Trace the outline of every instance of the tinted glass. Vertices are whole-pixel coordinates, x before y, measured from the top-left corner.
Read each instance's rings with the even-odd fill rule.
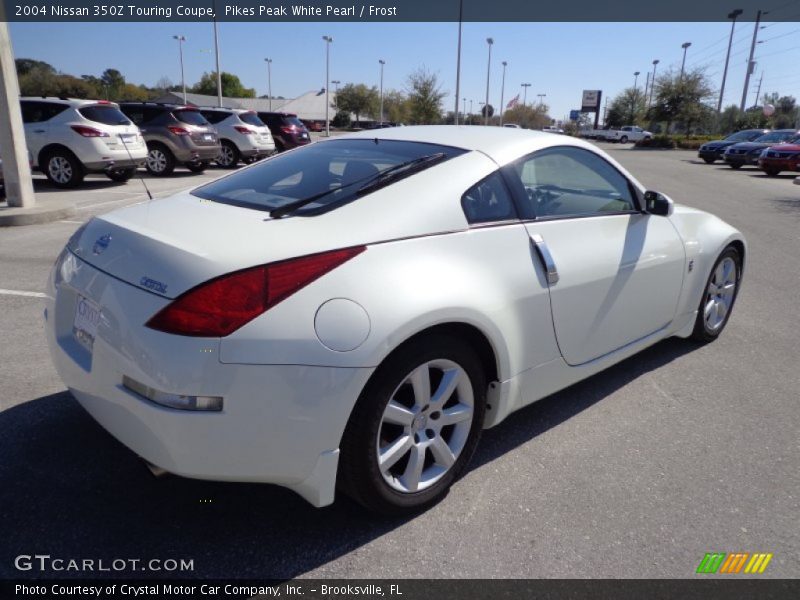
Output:
[[[293,213],[298,215],[311,214],[339,206],[359,197],[358,189],[365,183],[386,170],[416,159],[442,153],[445,160],[464,153],[461,149],[415,142],[360,140],[334,140],[306,146],[299,150],[277,156],[257,165],[201,187],[191,192],[196,196],[214,201],[267,211],[271,211],[297,201],[330,192]]]
[[[83,117],[91,121],[107,125],[130,125],[131,121],[115,106],[109,105],[101,105],[97,104],[81,108],[78,111]]]
[[[177,110],[172,113],[178,121],[188,124],[200,126],[205,126],[209,124],[209,122],[199,111],[193,110]]]
[[[45,122],[67,109],[69,105],[49,102],[25,101],[21,101],[21,108],[23,123],[28,123]]]
[[[512,219],[516,217],[512,199],[503,179],[499,172],[495,172],[468,190],[462,197],[462,207],[469,224],[500,221]]]
[[[120,109],[134,124],[139,125],[144,122],[144,106],[121,106]]]
[[[289,117],[285,117],[284,121],[287,126],[296,126],[298,129],[305,130],[305,126],[300,119],[295,116],[291,116]]]
[[[728,141],[740,142],[747,141],[751,141],[763,135],[763,132],[759,131],[746,130],[744,131],[740,131],[729,136],[725,139]]]
[[[755,142],[762,143],[770,143],[783,141],[791,138],[796,135],[794,131],[790,130],[791,131],[774,131],[763,135],[754,140]]]
[[[527,202],[521,209],[523,218],[563,216],[580,216],[631,211],[636,210],[628,180],[605,160],[592,152],[578,148],[560,147],[542,151],[516,163],[515,170],[525,189]]]
[[[212,124],[216,124],[222,121],[231,115],[232,113],[221,111],[202,111],[202,115],[206,118],[208,122]]]
[[[255,126],[261,127],[265,126],[264,122],[254,113],[243,113],[239,115],[239,116],[242,121],[248,124]]]

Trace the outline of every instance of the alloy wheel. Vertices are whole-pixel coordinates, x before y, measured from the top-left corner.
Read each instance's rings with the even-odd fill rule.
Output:
[[[62,156],[52,156],[48,162],[48,172],[52,180],[60,184],[67,184],[72,180],[74,173],[72,166],[66,158]]]
[[[708,285],[703,314],[706,327],[709,332],[715,332],[723,325],[733,302],[737,284],[737,268],[734,259],[726,256],[717,266]]]
[[[162,150],[155,148],[149,151],[146,160],[148,169],[156,173],[164,171],[167,165],[167,160],[166,156]]]

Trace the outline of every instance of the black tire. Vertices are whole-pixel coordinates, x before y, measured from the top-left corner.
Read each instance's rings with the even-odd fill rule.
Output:
[[[728,246],[720,255],[714,264],[704,287],[703,292],[698,308],[698,312],[694,328],[691,337],[696,341],[703,343],[708,343],[717,339],[726,326],[732,312],[739,291],[742,271],[742,258],[738,250],[732,246]],[[735,287],[726,312],[722,321],[717,327],[711,329],[705,321],[705,308],[712,296],[709,289],[718,267],[726,258],[731,258],[735,266]]]
[[[117,182],[123,183],[129,181],[136,173],[136,167],[130,167],[128,168],[124,168],[114,169],[106,171],[106,176],[111,180]]]
[[[77,187],[83,180],[85,176],[85,170],[82,164],[73,153],[66,149],[57,149],[48,151],[41,163],[43,171],[50,182],[55,186],[63,189],[67,189]]]
[[[209,165],[208,161],[202,161],[195,163],[188,163],[185,165],[188,170],[193,173],[200,173],[204,172]]]
[[[731,168],[735,170],[736,170],[740,169],[743,165],[739,163],[728,163]]]
[[[241,154],[235,144],[227,140],[223,140],[221,146],[220,154],[216,160],[217,164],[223,168],[232,169],[236,167],[241,158]]]
[[[145,163],[145,167],[149,174],[157,177],[168,176],[174,171],[176,164],[175,158],[171,151],[164,145],[155,143],[148,145],[148,153]]]
[[[463,472],[474,452],[481,434],[486,406],[486,377],[477,354],[461,340],[446,335],[433,335],[402,345],[380,365],[359,397],[343,436],[339,466],[338,487],[349,496],[367,508],[378,513],[393,515],[408,514],[422,510],[441,500],[454,482]],[[440,478],[420,491],[400,491],[389,485],[380,471],[377,458],[377,442],[385,434],[382,423],[384,411],[390,400],[399,397],[406,378],[420,366],[435,360],[450,361],[460,367],[467,376],[463,381],[471,386],[473,397],[472,421],[464,444],[456,459]],[[442,415],[431,400],[430,409],[421,427],[431,427]],[[423,448],[424,465],[434,466],[435,460],[431,450]],[[396,464],[409,463],[412,450],[408,451]],[[454,393],[443,406],[449,406],[458,395]],[[441,428],[441,438],[446,439],[446,427]],[[432,376],[432,389],[439,385]],[[431,430],[425,429],[425,442]],[[423,433],[413,433],[414,439]],[[419,412],[424,413],[428,410],[427,406]],[[453,428],[449,435],[455,436]]]
[[[770,168],[765,168],[764,171],[768,176],[773,177],[777,176],[780,172],[780,169]]]
[[[708,157],[704,157],[703,159],[707,164],[711,164],[715,162],[716,159]]]
[[[620,137],[619,142],[622,143],[627,143],[628,141],[628,137],[624,135]]]

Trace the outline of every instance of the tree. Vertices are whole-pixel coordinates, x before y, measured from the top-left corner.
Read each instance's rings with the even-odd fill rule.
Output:
[[[797,109],[796,100],[793,96],[782,96],[781,98],[777,92],[763,95],[763,105],[770,104],[775,107],[775,113],[769,118],[770,127],[776,129],[793,128],[800,117],[800,110]]]
[[[549,107],[544,104],[538,104],[534,106],[518,104],[514,107],[505,111],[503,118],[504,123],[512,123],[517,124],[524,128],[533,129],[540,129],[551,124],[551,119],[548,113]]]
[[[374,86],[370,88],[363,84],[356,84],[348,83],[341,88],[336,96],[337,107],[339,111],[343,111],[355,114],[356,118],[356,124],[360,123],[362,114],[367,114],[374,118],[378,112],[379,96],[378,89]]]
[[[691,71],[684,72],[682,76],[678,73],[671,69],[658,78],[655,85],[655,102],[649,113],[650,117],[657,121],[666,121],[666,131],[669,132],[671,124],[676,121],[682,122],[686,131],[690,131],[692,126],[711,117],[713,113],[706,103],[713,100],[714,91],[702,68],[698,68]]]
[[[124,76],[116,69],[109,68],[102,73],[100,80],[105,88],[106,96],[109,100],[116,100],[121,98],[121,94],[126,83]]]
[[[221,72],[220,77],[222,85],[222,95],[226,97],[251,98],[256,98],[255,90],[251,88],[245,88],[238,77],[232,74],[225,72]],[[217,95],[217,83],[216,72],[204,73],[198,83],[191,87],[190,91],[194,93],[215,96]]]
[[[410,117],[410,110],[408,98],[401,91],[395,90],[389,90],[384,92],[383,102],[384,106],[384,119],[390,122],[399,123],[404,123],[409,121]]]
[[[39,69],[50,74],[55,75],[57,70],[51,65],[45,62],[32,59],[20,58],[15,60],[16,69],[18,76],[26,75],[35,69]]]
[[[350,112],[342,110],[339,110],[334,117],[331,122],[331,126],[338,128],[349,128],[351,124],[351,119]]]
[[[424,66],[408,76],[407,82],[409,121],[414,124],[428,124],[442,122],[442,101],[446,94],[442,92],[436,73],[430,73]]]
[[[646,106],[643,92],[636,88],[627,88],[615,97],[611,102],[605,117],[604,125],[616,128],[627,125],[639,124],[644,122],[646,111]]]

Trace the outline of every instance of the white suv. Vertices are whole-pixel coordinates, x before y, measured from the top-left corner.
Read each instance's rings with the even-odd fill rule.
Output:
[[[266,124],[259,118],[256,112],[242,109],[210,108],[203,108],[200,113],[216,128],[221,145],[221,150],[216,162],[224,168],[234,168],[241,159],[247,162],[253,162],[274,153],[276,147],[270,131]]]
[[[103,172],[112,180],[122,182],[129,180],[146,158],[147,149],[139,130],[119,109],[117,104],[105,101],[42,97],[23,97],[20,101],[27,145],[35,166],[41,170],[54,185],[64,188],[74,187],[80,184],[86,174],[92,172]]]

